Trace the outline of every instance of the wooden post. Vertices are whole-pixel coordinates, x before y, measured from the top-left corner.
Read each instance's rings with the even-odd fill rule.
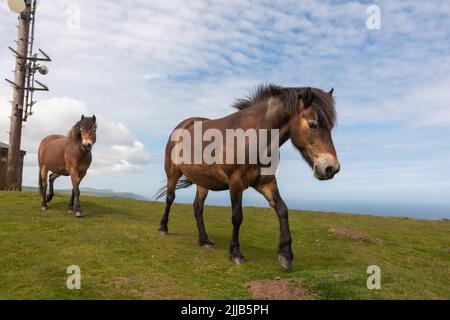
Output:
[[[10,129],[9,146],[7,165],[7,190],[16,191],[20,191],[22,187],[20,182],[21,168],[20,154],[24,101],[26,69],[27,60],[25,58],[28,54],[29,33],[30,27],[31,0],[25,0],[26,8],[19,16],[17,47],[16,51],[21,56],[16,58],[15,74],[15,78],[14,82],[18,85],[13,87],[13,94]]]

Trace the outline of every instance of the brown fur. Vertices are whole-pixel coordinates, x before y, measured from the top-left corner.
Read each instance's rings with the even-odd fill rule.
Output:
[[[250,98],[239,101],[233,106],[240,110],[221,119],[192,118],[184,120],[175,129],[184,128],[190,131],[193,140],[193,125],[195,121],[201,121],[203,131],[212,128],[220,130],[225,138],[226,129],[279,129],[280,146],[290,139],[306,160],[314,168],[317,179],[330,179],[339,169],[331,134],[335,119],[335,112],[332,91],[328,93],[316,88],[285,88],[273,85],[260,86]],[[160,190],[158,197],[166,195],[166,208],[161,223],[160,231],[166,234],[170,209],[175,197],[175,189],[197,184],[197,194],[194,203],[194,209],[199,231],[199,241],[201,245],[211,246],[205,230],[203,220],[203,204],[209,190],[230,190],[232,206],[233,236],[230,246],[231,259],[238,264],[244,262],[239,247],[239,228],[242,222],[242,194],[245,189],[252,187],[264,196],[277,213],[280,220],[281,235],[280,242],[280,262],[284,268],[290,268],[292,259],[291,240],[288,223],[287,209],[279,193],[275,175],[261,175],[262,165],[259,161],[255,164],[221,164],[176,164],[172,162],[171,155],[172,150],[179,141],[168,140],[165,153],[165,169],[167,176],[167,186]],[[329,159],[333,160],[333,172],[325,177],[325,170],[317,170],[316,161],[321,154],[327,154]],[[223,159],[226,159],[226,148],[223,146]],[[248,154],[248,139],[246,139],[246,146]],[[203,149],[209,143],[203,142]],[[234,153],[236,161],[236,142]]]
[[[79,202],[79,185],[86,174],[92,160],[91,148],[96,140],[96,119],[94,115],[92,118],[82,116],[81,120],[74,125],[66,136],[58,135],[50,135],[43,139],[39,147],[38,153],[39,173],[39,185],[42,198],[42,206],[43,210],[47,209],[47,203],[51,201],[54,195],[53,188],[53,184],[56,178],[60,176],[68,176],[70,175],[73,187],[71,199],[68,206],[69,211],[74,211],[74,199],[75,201],[75,210],[78,216],[82,216],[82,211]],[[47,187],[47,180],[48,172],[51,172],[49,179],[50,188],[48,196],[46,195]],[[83,145],[83,141],[91,140],[92,144],[89,148]]]

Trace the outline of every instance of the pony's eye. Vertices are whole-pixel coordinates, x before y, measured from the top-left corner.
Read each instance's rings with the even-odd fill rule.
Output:
[[[317,129],[318,127],[318,123],[313,121],[309,121],[308,123],[308,127],[311,129]]]

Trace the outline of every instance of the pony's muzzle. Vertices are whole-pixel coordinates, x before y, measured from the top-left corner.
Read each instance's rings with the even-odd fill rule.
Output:
[[[314,176],[319,180],[328,180],[333,178],[340,170],[340,165],[338,161],[335,157],[330,154],[326,153],[327,154],[323,154],[318,157],[314,164]]]
[[[90,139],[88,140],[83,140],[82,143],[82,148],[87,151],[90,151],[92,148],[93,144],[91,140]]]

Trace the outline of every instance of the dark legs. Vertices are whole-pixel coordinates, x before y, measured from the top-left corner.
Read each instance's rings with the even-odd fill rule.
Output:
[[[42,199],[42,210],[47,210],[47,203],[51,201],[54,195],[54,181],[61,175],[54,173],[50,174],[49,181],[49,195],[46,194],[47,188],[47,180],[48,170],[44,167],[40,167],[39,176],[39,183],[40,191]],[[79,200],[80,193],[79,186],[80,183],[87,171],[81,172],[76,172],[74,169],[71,173],[71,178],[73,187],[70,201],[68,207],[69,212],[74,212],[74,203],[75,205],[75,211],[77,217],[82,217],[83,215]]]
[[[74,195],[74,199],[75,211],[76,217],[80,217],[79,218],[83,216],[83,213],[80,204],[79,199],[80,193],[79,186],[79,182],[74,182],[74,178],[73,180],[72,178],[73,188],[72,194]]]
[[[180,176],[176,176],[178,177],[168,177],[167,183],[167,187],[166,204],[165,211],[161,221],[159,230],[161,234],[162,235],[166,235],[168,232],[168,225],[170,209],[174,201],[175,197],[175,191],[177,182]]]
[[[83,212],[81,208],[79,200],[80,192],[79,186],[81,181],[83,178],[86,172],[82,172],[77,174],[76,172],[71,172],[71,178],[73,187],[71,200],[69,204],[69,211],[72,202],[74,199],[75,213],[76,217],[80,218],[83,217]]]
[[[48,170],[44,167],[40,167],[39,176],[39,185],[42,201],[41,209],[45,211],[46,209],[47,211],[47,199],[46,195],[47,187],[47,180]]]
[[[240,251],[239,234],[239,230],[243,220],[242,203],[243,187],[239,177],[236,181],[230,183],[230,192],[232,207],[232,216],[233,232],[229,250],[230,250],[230,260],[236,264],[240,264],[244,263],[244,257]]]
[[[195,200],[193,204],[195,218],[196,220],[199,233],[199,242],[200,246],[203,246],[207,248],[213,248],[213,243],[209,241],[205,228],[204,224],[203,215],[204,202],[208,194],[208,189],[197,186],[197,191]]]
[[[60,175],[53,173],[51,173],[49,179],[49,194],[47,196],[47,202],[50,202],[52,199],[54,195],[54,186],[53,188],[54,182]]]
[[[193,204],[195,218],[196,220],[199,233],[199,245],[212,249],[213,243],[209,241],[205,228],[204,223],[203,216],[203,212],[204,202],[208,194],[208,189],[197,186],[197,191],[195,200]],[[161,221],[159,230],[162,236],[168,234],[168,226],[170,210],[175,198],[176,185],[181,175],[177,173],[167,177],[167,187],[166,204],[164,213]]]
[[[73,188],[72,189],[71,196],[68,206],[68,211],[69,213],[73,213],[74,211],[74,204],[75,192]]]
[[[293,255],[291,247],[292,240],[291,238],[289,225],[288,218],[288,210],[284,202],[280,196],[277,189],[277,191],[273,207],[278,215],[280,227],[279,257],[279,261],[282,267],[288,270],[290,270],[292,266]]]
[[[293,255],[291,247],[292,240],[291,238],[288,219],[288,210],[286,206],[279,193],[276,180],[275,178],[267,183],[255,187],[256,190],[265,196],[265,197],[269,202],[270,206],[274,208],[278,216],[280,225],[279,259],[281,266],[286,269],[290,270],[292,266]]]

